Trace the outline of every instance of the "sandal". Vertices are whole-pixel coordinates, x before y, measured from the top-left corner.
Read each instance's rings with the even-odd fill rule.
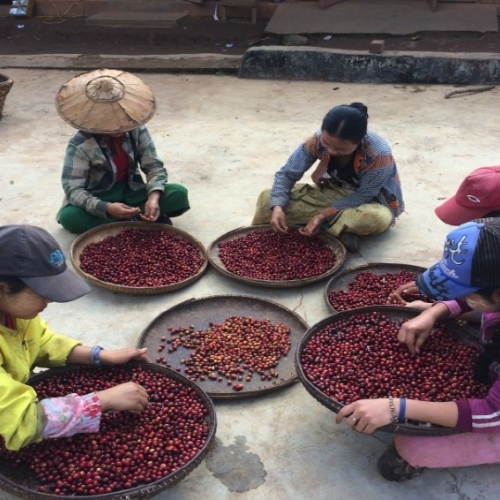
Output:
[[[398,453],[394,445],[391,445],[380,457],[377,462],[377,470],[383,478],[389,481],[395,481],[399,482],[409,480],[414,478],[421,474],[425,469],[425,467],[416,467],[411,465],[402,458]]]
[[[356,253],[359,252],[360,239],[359,236],[353,233],[343,232],[340,236],[339,238],[346,248],[348,252]]]

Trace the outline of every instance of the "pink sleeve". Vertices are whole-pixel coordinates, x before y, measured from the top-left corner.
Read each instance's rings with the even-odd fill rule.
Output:
[[[448,308],[449,312],[450,312],[449,317],[455,317],[460,315],[468,311],[464,311],[463,304],[458,301],[454,300],[450,300],[448,301],[440,301],[435,303],[434,305],[439,303],[443,304]]]
[[[47,423],[42,434],[44,438],[68,437],[78,433],[90,433],[99,431],[101,412],[101,408],[100,401],[96,393],[91,393],[80,397],[76,394],[71,394],[65,397],[43,399],[40,403],[44,410]]]
[[[496,380],[485,399],[475,399],[461,400],[456,402],[458,407],[459,415],[458,417],[457,428],[465,431],[472,432],[489,433],[500,432],[500,380]]]

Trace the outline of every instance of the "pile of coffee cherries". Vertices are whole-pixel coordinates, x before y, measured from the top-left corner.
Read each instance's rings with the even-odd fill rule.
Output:
[[[148,391],[150,402],[141,413],[135,414],[127,412],[107,412],[102,415],[99,433],[80,434],[67,438],[48,439],[15,452],[0,449],[0,457],[16,464],[27,463],[36,476],[40,484],[37,491],[57,495],[93,495],[110,493],[149,484],[173,473],[193,459],[205,445],[209,431],[207,420],[208,410],[194,389],[161,373],[139,367],[119,366],[100,370],[90,367],[76,368],[63,374],[54,374],[35,386],[39,399],[64,396],[72,393],[83,394],[102,390],[131,380],[144,387]]]
[[[424,345],[420,355],[410,355],[406,345],[398,341],[397,336],[401,323],[393,321],[379,311],[339,320],[314,334],[301,352],[300,360],[304,374],[311,383],[329,397],[345,405],[358,400],[391,396],[409,398],[426,401],[449,401],[467,398],[483,398],[487,392],[487,387],[474,381],[472,367],[479,351],[479,346],[465,344],[442,325],[436,326]]]
[[[252,231],[243,236],[219,243],[219,257],[227,270],[239,276],[260,280],[281,281],[303,279],[320,275],[332,269],[336,261],[336,257],[325,241],[318,237],[308,237],[301,234],[298,229],[294,229],[285,234],[276,233],[271,230]]]
[[[413,272],[408,271],[390,272],[378,274],[368,271],[362,271],[357,274],[355,278],[348,286],[348,290],[333,290],[328,293],[328,301],[335,310],[340,311],[344,311],[359,307],[376,305],[391,304],[389,296],[393,292],[400,286],[415,280],[418,274]],[[406,294],[403,295],[404,300],[408,302],[419,300],[430,303],[435,301],[421,294],[414,293]]]
[[[269,381],[280,376],[276,368],[280,359],[288,354],[291,346],[290,339],[290,329],[280,323],[273,324],[267,319],[261,320],[248,317],[231,316],[223,323],[210,322],[206,330],[195,330],[193,325],[186,327],[169,328],[171,338],[162,337],[163,344],[158,347],[158,351],[163,351],[167,344],[167,352],[172,353],[181,347],[192,350],[188,357],[180,361],[184,368],[184,374],[193,381],[201,381],[208,380],[221,382],[225,379],[228,386],[237,391],[244,390],[244,382],[251,382],[255,373],[262,381]],[[166,363],[167,359],[161,355],[156,362]]]
[[[159,287],[178,283],[193,277],[201,270],[205,260],[198,248],[191,242],[175,232],[134,228],[125,230],[113,236],[109,236],[99,241],[88,244],[83,250],[80,256],[80,266],[83,271],[102,281],[113,284],[131,287]]]

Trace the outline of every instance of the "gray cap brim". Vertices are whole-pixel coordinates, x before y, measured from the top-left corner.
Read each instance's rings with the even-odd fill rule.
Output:
[[[63,303],[75,300],[90,292],[91,290],[87,283],[80,278],[72,271],[68,267],[63,273],[51,276],[27,277],[20,277],[21,280],[38,294],[51,301]]]

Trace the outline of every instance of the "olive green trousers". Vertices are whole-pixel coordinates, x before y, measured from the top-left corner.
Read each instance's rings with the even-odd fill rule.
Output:
[[[290,200],[285,212],[288,225],[306,225],[311,218],[341,199],[352,193],[352,190],[335,186],[318,188],[309,184],[300,183],[295,185],[291,193]],[[336,237],[344,231],[360,235],[378,234],[387,230],[392,224],[392,213],[388,208],[376,201],[372,201],[354,208],[345,209],[338,213],[328,224],[326,231]],[[270,189],[262,191],[259,196],[252,224],[269,224],[272,213],[270,209]]]

